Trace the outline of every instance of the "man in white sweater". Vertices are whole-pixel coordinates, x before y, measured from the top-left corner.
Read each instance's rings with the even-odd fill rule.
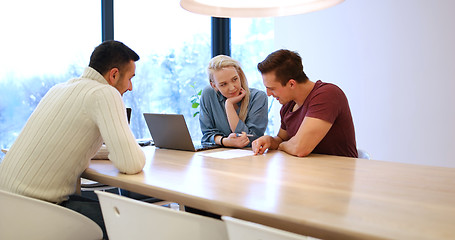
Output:
[[[0,189],[62,205],[80,212],[96,221],[104,229],[104,225],[98,203],[86,201],[78,196],[73,195],[76,190],[77,182],[82,172],[87,168],[90,160],[96,153],[104,142],[109,152],[109,158],[120,171],[127,174],[134,174],[142,171],[145,163],[145,156],[128,126],[125,107],[122,98],[123,93],[132,90],[131,80],[135,74],[135,61],[139,60],[139,56],[132,50],[121,42],[115,41],[106,41],[96,47],[91,56],[89,66],[85,70],[81,77],[54,86],[43,98],[28,120],[24,128],[11,147],[0,165]]]

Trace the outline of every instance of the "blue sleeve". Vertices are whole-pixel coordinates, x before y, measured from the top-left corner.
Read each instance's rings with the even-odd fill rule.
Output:
[[[237,125],[235,133],[245,132],[254,136],[249,138],[251,142],[263,135],[267,127],[268,121],[268,101],[267,96],[265,92],[250,88],[251,93],[250,98],[249,110],[245,121],[240,120]]]
[[[215,121],[216,121],[214,112],[213,111],[215,106],[213,105],[217,103],[216,92],[210,87],[206,87],[203,91],[201,96],[200,105],[200,110],[199,119],[201,130],[203,135],[201,141],[201,142],[206,143],[215,143],[214,137],[217,135],[221,135],[224,136],[224,133],[216,128]]]

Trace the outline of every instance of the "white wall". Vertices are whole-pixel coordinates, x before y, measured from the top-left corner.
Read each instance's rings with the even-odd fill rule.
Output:
[[[379,1],[365,0],[347,0],[337,6],[317,12],[302,15],[276,18],[275,25],[276,48],[286,48],[298,51],[302,57],[305,70],[311,80],[321,80],[339,85],[345,92],[349,100],[355,124],[358,147],[369,151],[373,159],[439,166],[455,167],[455,106],[455,17],[455,0],[383,0]]]

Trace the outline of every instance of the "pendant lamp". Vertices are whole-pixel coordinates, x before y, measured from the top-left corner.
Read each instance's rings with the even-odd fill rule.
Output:
[[[210,16],[223,18],[244,17],[266,17],[285,16],[301,14],[324,9],[335,5],[344,1],[345,0],[181,0],[180,3],[181,7],[191,12]]]

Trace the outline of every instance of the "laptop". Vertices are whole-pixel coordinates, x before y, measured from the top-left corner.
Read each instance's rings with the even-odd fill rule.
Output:
[[[155,146],[161,148],[162,148],[191,151],[195,152],[196,151],[206,150],[221,147],[216,144],[212,144],[208,143],[201,144],[200,141],[193,141],[190,134],[185,120],[183,115],[179,114],[166,114],[144,113],[144,117],[147,125],[149,129],[151,135]]]

